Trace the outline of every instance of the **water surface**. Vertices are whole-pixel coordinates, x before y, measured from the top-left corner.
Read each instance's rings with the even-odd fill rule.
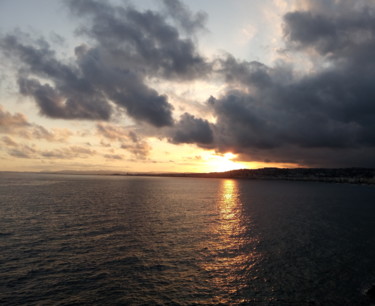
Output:
[[[61,305],[84,304],[88,305],[113,304],[138,305],[144,304],[177,305],[207,304],[212,305],[370,305],[370,300],[364,293],[375,281],[375,222],[375,187],[368,186],[297,182],[183,178],[84,176],[0,173],[0,303],[6,305],[56,304]]]

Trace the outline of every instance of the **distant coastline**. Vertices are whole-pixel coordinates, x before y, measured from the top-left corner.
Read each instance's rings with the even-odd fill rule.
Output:
[[[77,171],[73,170],[55,171],[27,172],[22,172],[25,173],[53,174],[74,175],[92,175],[115,176],[138,176],[161,177],[180,177],[203,178],[219,178],[236,179],[259,180],[276,180],[299,181],[338,183],[361,184],[375,185],[375,168],[262,168],[258,169],[242,169],[223,172],[198,173],[188,172],[134,172],[94,171]],[[0,171],[0,173],[22,173],[17,171]]]
[[[263,168],[259,169],[244,169],[222,172],[200,173],[137,173],[115,174],[113,175],[144,176],[182,177],[205,178],[226,178],[241,179],[264,180],[279,180],[302,181],[310,181],[323,182],[340,183],[363,184],[371,184],[375,185],[375,169],[363,168],[334,168],[330,169],[326,168]]]

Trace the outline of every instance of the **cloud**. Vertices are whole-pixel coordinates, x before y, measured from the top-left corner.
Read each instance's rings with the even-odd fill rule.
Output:
[[[20,136],[25,138],[32,139],[43,139],[49,141],[64,142],[70,137],[74,134],[74,133],[67,129],[57,128],[53,128],[49,130],[41,126],[34,124],[33,125],[33,129],[20,133]]]
[[[149,10],[143,12],[135,9],[130,6],[122,7],[112,6],[105,2],[92,0],[70,0],[66,2],[72,13],[81,18],[86,19],[79,32],[94,39],[103,51],[107,52],[119,67],[150,76],[155,76],[167,78],[192,79],[205,73],[208,68],[204,58],[200,56],[192,40],[181,36],[177,28],[167,22],[161,13]],[[172,14],[176,21],[180,19],[179,23],[188,24],[190,28],[199,28],[203,25],[201,18],[190,18],[186,9],[179,1],[165,1],[166,6],[169,10],[172,6],[178,9]]]
[[[57,128],[49,130],[39,125],[32,123],[28,121],[26,116],[20,113],[11,114],[11,113],[7,111],[0,105],[0,133],[5,133],[9,135],[13,135],[27,139],[34,140],[43,140],[61,142],[65,141],[74,134],[67,129],[59,129]]]
[[[147,80],[153,78],[189,80],[206,75],[210,69],[209,65],[196,49],[194,42],[189,38],[183,37],[176,27],[166,21],[162,13],[151,11],[139,11],[130,6],[113,6],[107,2],[91,0],[80,0],[76,1],[64,1],[72,14],[82,20],[82,25],[77,31],[80,35],[90,37],[91,46],[83,44],[75,48],[75,58],[69,61],[59,60],[48,41],[42,38],[33,38],[26,34],[19,32],[1,37],[0,47],[5,55],[18,64],[18,81],[20,93],[34,98],[42,114],[52,118],[100,120],[109,120],[114,112],[113,103],[118,106],[136,121],[145,122],[156,127],[171,126],[173,122],[172,114],[173,106],[168,102],[168,98],[147,85]],[[177,14],[173,15],[173,19],[186,30],[196,30],[203,27],[204,17],[201,13],[193,14],[178,1],[165,1],[166,11],[175,10]]]
[[[369,6],[356,9],[355,3],[352,3],[350,10],[345,5],[345,10],[339,5],[335,6],[336,10],[330,14],[326,12],[306,11],[298,11],[289,13],[284,16],[286,37],[291,47],[300,48],[312,48],[320,54],[328,56],[332,59],[359,60],[363,55],[370,56],[370,52],[374,46],[375,23],[374,12],[374,7]],[[332,5],[329,0],[326,6]]]
[[[15,128],[20,128],[29,127],[30,125],[26,118],[23,114],[19,113],[14,114],[14,115],[7,111],[0,105],[0,132],[5,132],[7,133],[11,131]]]
[[[83,158],[87,158],[87,157],[96,155],[96,151],[87,148],[82,146],[68,146],[70,147],[63,148],[59,148],[52,150],[42,151],[38,151],[39,156],[42,158],[63,159]]]
[[[0,40],[0,47],[7,56],[7,58],[17,62],[19,90],[21,94],[34,97],[39,107],[42,114],[54,118],[74,119],[78,118],[85,119],[108,119],[111,113],[111,109],[102,92],[95,89],[81,74],[78,67],[71,65],[65,64],[57,59],[55,51],[51,49],[49,43],[42,38],[33,39],[28,35],[18,32],[14,34],[8,34]],[[49,83],[42,84],[38,78],[48,79]]]
[[[97,134],[103,137],[112,142],[120,142],[120,148],[126,150],[132,154],[138,159],[142,159],[142,160],[146,159],[149,155],[151,148],[149,144],[144,140],[139,138],[139,137],[134,131],[118,126],[110,124],[106,124],[98,123],[96,127],[97,127]]]
[[[195,143],[201,146],[207,146],[213,143],[213,133],[210,126],[209,121],[197,118],[190,114],[184,113],[176,124],[170,132],[170,141],[174,143]]]
[[[110,124],[108,124],[98,123],[96,126],[97,130],[97,134],[106,138],[112,141],[128,141],[129,137],[129,130],[123,127]]]
[[[73,90],[73,92],[68,92],[73,89],[67,84],[61,84],[66,88],[60,88],[54,87],[48,84],[42,84],[37,80],[20,76],[18,80],[20,91],[20,93],[26,96],[32,96],[38,104],[42,114],[52,118],[73,119],[99,119],[108,120],[111,114],[111,110],[108,102],[103,99],[103,94],[99,92],[96,96],[94,92],[83,91],[79,92]]]
[[[17,147],[18,144],[11,138],[7,136],[3,136],[2,139],[2,141],[6,146],[11,147]]]
[[[195,14],[191,12],[189,8],[180,1],[176,0],[162,0],[165,7],[167,13],[186,34],[191,35],[197,31],[205,29],[205,25],[207,18],[207,14],[201,11]]]
[[[151,148],[147,142],[143,141],[137,141],[139,142],[128,143],[130,142],[121,144],[121,149],[124,149],[128,151],[136,157],[136,159],[145,160],[149,156]]]
[[[35,158],[37,151],[32,147],[28,145],[24,144],[17,144],[15,143],[11,145],[7,152],[9,155],[17,158],[21,158],[26,159]],[[6,139],[4,140],[3,138],[3,142],[6,144],[7,144],[7,140]]]
[[[39,148],[33,144],[31,145],[23,143],[18,142],[8,136],[3,136],[0,140],[2,144],[2,149],[6,152],[11,156],[18,158],[33,159],[65,159],[84,158],[97,155],[96,151],[90,149],[85,146],[74,145],[72,146],[59,147],[52,149],[48,150],[44,150]]]
[[[297,162],[304,165],[374,166],[375,162],[372,158],[375,146],[375,88],[373,84],[375,77],[375,55],[373,51],[375,46],[375,6],[358,8],[354,2],[343,5],[337,4],[340,11],[321,8],[327,3],[328,7],[335,6],[335,1],[320,2],[319,10],[311,11],[296,11],[285,15],[284,20],[285,39],[290,52],[297,52],[310,56],[320,57],[323,64],[307,74],[300,76],[288,65],[280,63],[272,67],[256,62],[239,61],[229,55],[219,61],[220,71],[225,77],[229,89],[227,93],[216,98],[212,96],[208,102],[212,108],[216,117],[215,132],[215,146],[220,151],[234,151],[243,154],[243,158],[276,162]]]
[[[107,159],[112,160],[121,160],[124,158],[120,155],[116,154],[106,154],[103,156]]]

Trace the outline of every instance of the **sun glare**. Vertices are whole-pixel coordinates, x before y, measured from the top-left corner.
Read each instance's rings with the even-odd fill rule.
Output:
[[[236,155],[230,152],[224,154],[224,158],[228,159],[229,160],[233,159],[237,156]]]
[[[212,154],[209,155],[207,159],[207,163],[210,169],[210,171],[217,172],[223,172],[233,170],[246,168],[247,167],[243,164],[232,160],[236,158],[236,155],[230,152],[229,152],[222,155]]]

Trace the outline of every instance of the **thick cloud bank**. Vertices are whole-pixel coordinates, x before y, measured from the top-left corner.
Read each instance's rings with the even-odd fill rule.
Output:
[[[293,76],[292,67],[285,65],[269,67],[256,62],[238,61],[231,57],[221,60],[222,70],[228,82],[242,85],[246,90],[240,91],[230,91],[226,95],[216,98],[211,97],[209,101],[217,117],[216,132],[216,145],[221,151],[232,150],[248,155],[250,159],[279,162],[296,162],[307,165],[340,166],[375,166],[374,152],[375,142],[375,54],[375,6],[360,5],[356,2],[338,1],[323,1],[311,5],[311,11],[296,11],[284,15],[284,29],[288,51],[301,52],[324,64],[315,67],[313,72],[297,77]]]

